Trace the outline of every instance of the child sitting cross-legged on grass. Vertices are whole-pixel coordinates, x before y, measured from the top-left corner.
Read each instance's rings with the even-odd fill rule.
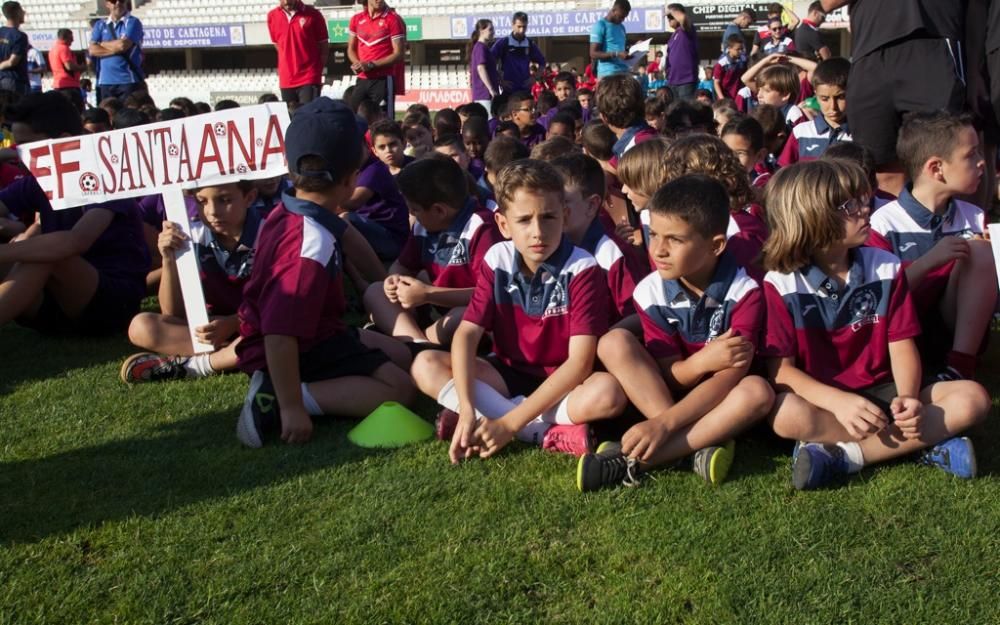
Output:
[[[748,373],[764,322],[764,304],[760,288],[728,250],[726,233],[730,217],[727,190],[717,181],[704,175],[686,175],[663,186],[649,201],[649,253],[656,270],[636,286],[634,300],[642,325],[645,344],[626,329],[614,329],[601,339],[597,352],[606,369],[621,383],[626,395],[647,419],[627,430],[620,443],[604,443],[596,453],[583,456],[578,463],[577,486],[583,492],[621,484],[636,485],[641,472],[670,465],[693,454],[693,469],[709,483],[718,484],[725,478],[733,458],[733,437],[770,411],[774,394],[764,379]]]
[[[957,435],[985,418],[992,404],[985,389],[971,380],[940,382],[923,376],[915,338],[921,331],[900,259],[885,250],[863,246],[869,234],[869,181],[860,166],[835,159],[794,164],[779,171],[769,184],[766,199],[771,235],[764,249],[767,326],[763,355],[768,359],[769,374],[778,394],[770,420],[777,435],[800,442],[793,453],[793,485],[798,489],[817,489],[835,476],[860,471],[863,466],[924,450],[919,459],[963,478],[973,477],[977,470],[971,441]]]
[[[341,204],[351,196],[366,147],[352,111],[340,102],[319,98],[299,108],[287,130],[285,148],[294,194],[287,192],[262,225],[252,274],[244,289],[244,299],[239,311],[241,340],[237,348],[240,369],[253,377],[237,425],[237,436],[246,446],[259,447],[267,440],[279,436],[288,443],[308,442],[313,430],[312,418],[326,414],[362,418],[385,401],[409,402],[413,397],[413,381],[403,368],[409,365],[408,349],[390,337],[349,327],[344,320],[346,304],[343,288],[343,259],[373,254],[362,235],[336,214]]]
[[[419,389],[445,407],[438,419],[438,437],[451,440],[449,453],[452,463],[476,455],[491,457],[516,437],[548,449],[581,455],[591,449],[588,422],[615,416],[625,408],[625,397],[612,375],[592,371],[599,337],[607,330],[610,304],[606,280],[596,260],[565,237],[566,208],[563,179],[551,164],[526,159],[512,163],[499,172],[496,189],[499,205],[496,220],[504,237],[511,239],[492,246],[482,261],[476,289],[452,342],[451,353],[429,350],[418,354],[411,369]],[[476,348],[485,332],[492,332],[494,353],[482,360],[476,358]]]
[[[479,210],[477,199],[470,195],[467,175],[457,163],[446,157],[426,157],[411,164],[397,176],[397,182],[413,217],[416,221],[398,259],[393,264],[385,281],[373,283],[364,295],[365,307],[380,330],[402,339],[448,345],[471,297],[482,258],[490,247],[501,240],[492,212]],[[443,315],[431,322],[429,305],[437,306]],[[423,271],[427,273],[427,282],[416,276]]]
[[[239,320],[236,313],[242,300],[243,286],[249,277],[262,218],[251,208],[256,196],[256,186],[248,180],[235,183],[205,187],[194,190],[200,220],[191,222],[192,239],[189,243],[178,225],[166,220],[158,239],[158,247],[163,260],[158,294],[161,314],[145,312],[136,315],[129,327],[129,338],[134,345],[150,351],[135,354],[123,362],[120,374],[125,383],[135,383],[207,376],[235,368],[237,361],[235,348],[239,340]],[[192,243],[198,259],[206,303],[211,318],[210,323],[195,330],[199,340],[214,347],[216,352],[195,354],[188,328],[175,257],[175,252]]]

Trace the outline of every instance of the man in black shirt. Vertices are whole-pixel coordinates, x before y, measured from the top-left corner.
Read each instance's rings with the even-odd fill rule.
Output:
[[[878,166],[880,188],[895,194],[901,191],[904,177],[895,152],[896,139],[902,116],[906,112],[945,109],[958,113],[965,103],[965,71],[962,46],[965,24],[965,0],[822,0],[822,8],[827,12],[849,4],[852,36],[852,65],[847,102],[850,113],[853,139],[873,152]]]
[[[822,41],[819,29],[825,20],[826,14],[819,0],[816,0],[809,5],[806,18],[802,20],[801,24],[794,32],[795,49],[811,60],[820,61],[832,57],[830,49]]]

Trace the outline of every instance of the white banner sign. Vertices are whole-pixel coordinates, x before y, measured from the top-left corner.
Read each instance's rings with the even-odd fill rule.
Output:
[[[163,197],[168,220],[177,223],[190,241],[191,233],[182,189],[274,177],[287,173],[284,144],[289,118],[285,103],[269,103],[103,133],[18,145],[19,156],[37,179],[55,210],[160,193]],[[198,342],[194,329],[209,323],[197,258],[190,243],[175,255],[190,335],[195,353],[212,352],[213,346]]]
[[[38,181],[55,210],[118,199],[137,197],[164,192],[168,187],[185,188],[222,184],[234,181],[274,177],[288,172],[284,152],[284,134],[289,122],[286,104],[268,103],[103,133],[18,145],[19,156]]]

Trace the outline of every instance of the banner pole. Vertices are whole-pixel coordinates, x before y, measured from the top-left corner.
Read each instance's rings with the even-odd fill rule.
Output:
[[[199,342],[195,334],[195,328],[208,324],[209,320],[200,278],[200,271],[193,241],[191,237],[191,228],[185,203],[184,194],[179,186],[166,187],[162,193],[164,201],[166,216],[169,221],[178,224],[188,239],[185,247],[175,253],[176,266],[179,276],[186,317],[195,354],[215,351],[212,345]]]

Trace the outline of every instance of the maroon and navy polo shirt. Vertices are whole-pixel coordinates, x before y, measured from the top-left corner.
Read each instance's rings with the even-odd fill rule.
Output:
[[[583,237],[580,247],[595,257],[605,276],[611,298],[609,323],[613,324],[635,312],[632,296],[636,285],[645,273],[640,265],[634,261],[634,256],[627,252],[628,245],[624,242],[597,217],[591,223]]]
[[[728,54],[723,54],[718,60],[714,66],[712,76],[714,80],[718,80],[723,93],[726,97],[736,99],[740,90],[744,86],[741,79],[747,68],[748,64],[747,57],[742,54],[736,59],[732,59]]]
[[[496,226],[492,213],[476,211],[478,205],[475,199],[470,198],[448,227],[440,232],[430,233],[417,220],[398,258],[400,265],[415,273],[425,270],[432,285],[444,288],[471,288],[475,286],[480,264],[487,251],[495,244],[503,240]]]
[[[984,230],[984,213],[979,207],[964,201],[952,199],[943,215],[938,215],[922,205],[911,193],[912,185],[907,185],[896,200],[884,205],[872,214],[868,244],[888,251],[899,257],[905,267],[927,253],[945,236],[955,236],[968,239],[983,235]],[[920,282],[912,287],[912,294],[919,311],[923,313],[937,305],[947,286],[955,261],[951,261],[929,271]]]
[[[767,309],[763,356],[775,358],[793,357],[797,367],[820,382],[845,390],[858,390],[892,380],[889,343],[912,338],[920,334],[920,326],[899,259],[886,251],[869,247],[859,247],[851,251],[851,264],[846,286],[842,288],[813,264],[791,273],[768,272],[764,280],[764,292]]]
[[[219,243],[213,231],[201,221],[191,223],[191,237],[198,260],[199,270],[207,308],[210,315],[217,316],[236,314],[243,299],[243,288],[250,276],[254,258],[254,252],[262,221],[256,210],[248,209],[240,239],[235,250],[229,251]]]
[[[568,359],[570,337],[579,335],[600,337],[608,330],[609,294],[604,276],[595,258],[564,237],[560,245],[531,278],[521,271],[521,256],[511,241],[504,241],[491,247],[480,266],[480,277],[463,319],[492,332],[495,355],[505,364],[517,370],[536,377],[545,377],[558,369]]]
[[[644,121],[642,121],[632,126],[628,127],[616,141],[612,148],[613,153],[609,162],[612,167],[617,167],[618,162],[626,152],[635,146],[641,143],[658,136],[658,132]]]
[[[641,322],[647,349],[657,359],[686,359],[703,348],[707,343],[730,330],[757,346],[763,329],[765,306],[760,287],[727,251],[720,256],[710,284],[700,298],[693,297],[678,280],[665,280],[656,272],[647,276],[636,286],[634,298]]]
[[[267,13],[267,23],[271,41],[277,46],[279,87],[285,89],[293,88],[309,85],[318,85],[322,83],[322,72],[326,62],[321,56],[319,43],[329,40],[326,20],[320,12],[313,7],[300,2],[297,8],[291,14],[287,13],[280,7],[276,7]]]
[[[759,104],[757,97],[747,85],[738,90],[734,98],[737,110],[746,114],[750,114]]]
[[[778,160],[778,166],[784,167],[799,161],[804,162],[819,159],[830,146],[839,143],[853,141],[846,122],[837,128],[832,127],[820,113],[813,120],[800,123],[793,128],[787,139],[782,152]]]
[[[267,368],[264,346],[265,335],[282,335],[298,338],[299,353],[305,353],[324,341],[345,331],[346,325],[343,319],[346,305],[343,288],[341,237],[347,228],[346,222],[317,204],[299,199],[285,192],[280,204],[273,209],[261,228],[256,250],[253,271],[244,288],[243,301],[239,309],[241,341],[237,348],[240,369],[248,373]]]
[[[351,18],[348,29],[348,34],[358,39],[357,52],[360,62],[376,61],[392,55],[394,42],[406,38],[406,24],[393,8],[384,7],[383,11],[374,16],[370,16],[367,7]],[[391,77],[395,95],[405,94],[404,71],[405,65],[402,60],[394,65],[379,67],[357,73],[360,79],[377,79]]]

